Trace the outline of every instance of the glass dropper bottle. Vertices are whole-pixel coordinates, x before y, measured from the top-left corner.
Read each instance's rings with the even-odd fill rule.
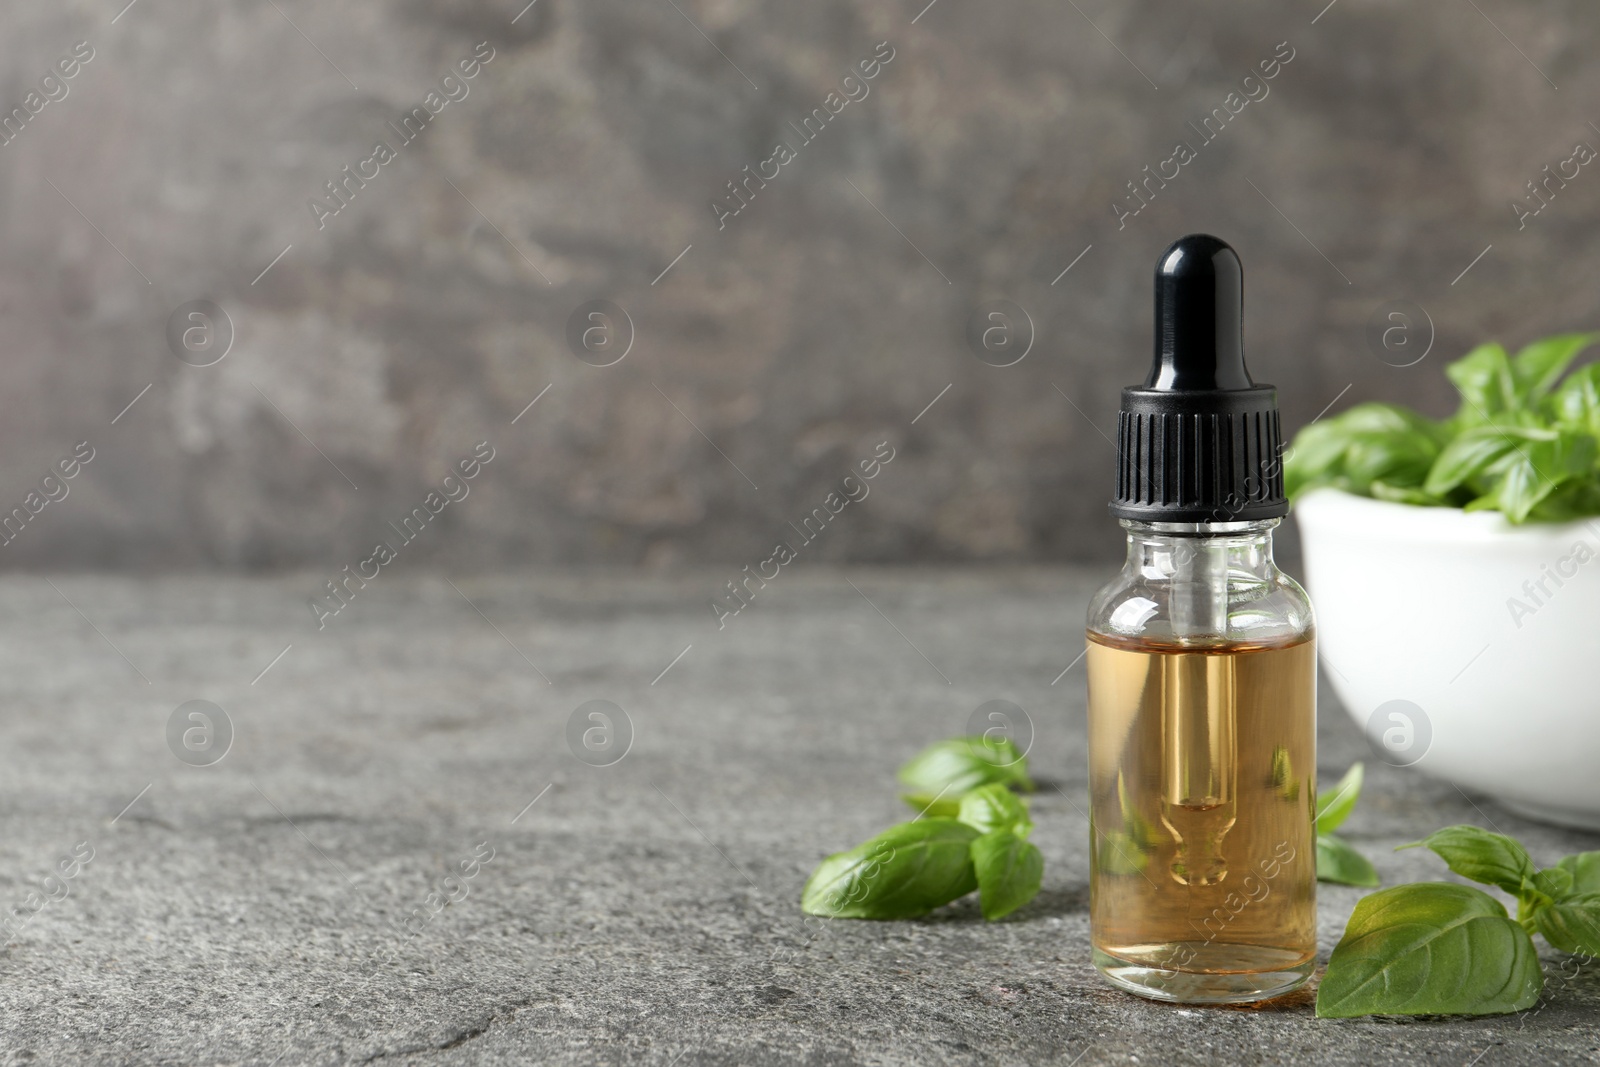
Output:
[[[1154,999],[1191,1003],[1243,1002],[1286,993],[1308,979],[1315,961],[1315,652],[1312,609],[1304,591],[1273,563],[1272,534],[1288,508],[1282,484],[1280,429],[1274,388],[1252,382],[1243,360],[1243,272],[1235,250],[1214,236],[1191,234],[1170,246],[1156,271],[1155,359],[1145,383],[1124,390],[1119,424],[1117,488],[1111,510],[1127,532],[1127,558],[1122,572],[1096,595],[1089,610],[1087,659],[1091,821],[1091,933],[1095,965],[1114,985]]]

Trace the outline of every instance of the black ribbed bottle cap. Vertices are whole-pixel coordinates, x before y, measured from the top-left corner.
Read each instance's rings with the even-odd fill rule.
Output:
[[[1152,522],[1231,522],[1284,516],[1289,510],[1283,487],[1280,430],[1275,388],[1254,383],[1245,366],[1243,347],[1243,277],[1239,257],[1228,244],[1211,235],[1193,234],[1172,243],[1160,259],[1155,275],[1155,346],[1153,366],[1144,384],[1123,389],[1118,434],[1118,477],[1111,513],[1120,518]]]

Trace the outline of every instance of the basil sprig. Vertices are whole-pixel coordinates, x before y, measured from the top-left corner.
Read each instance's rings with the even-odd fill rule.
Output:
[[[1600,364],[1588,364],[1566,375],[1571,362],[1600,338],[1600,332],[1554,336],[1532,343],[1511,357],[1499,343],[1483,344],[1444,369],[1462,399],[1455,416],[1434,421],[1408,409],[1383,403],[1363,403],[1336,417],[1312,423],[1301,430],[1285,460],[1285,487],[1291,497],[1323,485],[1378,499],[1411,504],[1500,511],[1513,523],[1566,520],[1600,513]]]
[[[1315,815],[1317,875],[1319,881],[1373,888],[1379,884],[1379,877],[1371,862],[1351,845],[1332,833],[1353,811],[1360,794],[1364,773],[1363,763],[1355,763],[1335,787],[1318,795]]]
[[[1518,901],[1517,917],[1513,920],[1499,901],[1480,889],[1452,883],[1428,882],[1397,886],[1366,896],[1358,904],[1332,956],[1318,992],[1316,1011],[1319,1017],[1346,1017],[1370,1014],[1492,1014],[1526,1009],[1536,1002],[1544,984],[1531,934],[1537,932],[1559,950],[1600,956],[1600,851],[1564,857],[1554,868],[1537,869],[1523,846],[1510,837],[1471,826],[1452,826],[1415,843],[1436,852],[1457,875],[1504,890]]]
[[[1010,787],[1031,789],[1024,756],[1009,739],[953,738],[930,746],[900,769],[899,779],[913,791],[903,798],[921,814],[914,820],[897,824],[850,850],[829,856],[817,867],[802,890],[801,907],[806,914],[844,918],[901,919],[917,917],[977,890],[982,914],[991,921],[1003,918],[1033,899],[1042,885],[1043,856],[1027,839],[1033,827],[1026,805]]]

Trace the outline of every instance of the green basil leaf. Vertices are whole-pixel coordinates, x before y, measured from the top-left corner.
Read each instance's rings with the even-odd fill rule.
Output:
[[[1567,856],[1556,865],[1561,869],[1569,871],[1573,877],[1571,892],[1581,894],[1600,892],[1600,851],[1590,851]]]
[[[960,796],[952,796],[948,793],[942,796],[936,794],[920,793],[901,794],[901,799],[921,817],[943,817],[954,818],[959,815],[960,805]]]
[[[1370,861],[1347,842],[1332,834],[1326,834],[1319,831],[1316,841],[1317,879],[1321,881],[1363,887],[1376,887],[1381,883],[1376,869]]]
[[[1585,478],[1566,481],[1539,502],[1529,513],[1528,521],[1553,522],[1563,522],[1594,515],[1600,515],[1600,483],[1591,475]]]
[[[1489,425],[1482,425],[1465,430],[1442,449],[1426,477],[1423,487],[1428,494],[1442,495],[1459,486],[1471,483],[1487,472],[1492,465],[1512,452],[1523,442],[1507,428]]]
[[[958,817],[960,821],[972,827],[982,834],[1001,829],[1015,830],[1020,836],[1026,836],[1033,826],[1027,809],[1022,800],[1004,785],[992,784],[969,792],[960,799]]]
[[[1333,421],[1350,433],[1373,433],[1423,436],[1437,444],[1443,441],[1442,431],[1438,424],[1411,410],[1397,405],[1378,402],[1364,402],[1343,413]]]
[[[979,833],[955,819],[928,818],[896,825],[851,850],[831,855],[816,868],[802,891],[801,906],[805,914],[866,919],[900,919],[916,917],[971,892],[977,885],[970,848]]]
[[[899,780],[914,793],[960,795],[977,787],[993,783],[1013,785],[1026,791],[1032,791],[1033,785],[1026,772],[1026,757],[1009,738],[980,736],[947,739],[929,746],[900,768]]]
[[[1541,472],[1533,459],[1525,458],[1513,464],[1495,490],[1469,506],[1467,510],[1499,510],[1514,524],[1524,521],[1533,508],[1558,486]]]
[[[1586,954],[1592,956],[1600,955],[1600,894],[1591,893],[1569,897],[1535,910],[1534,921],[1536,928],[1552,946],[1566,952]]]
[[[1547,439],[1528,439],[1505,459],[1498,484],[1480,506],[1498,508],[1513,524],[1525,521],[1534,508],[1567,481],[1587,473],[1595,458],[1596,442],[1592,436],[1562,428]]]
[[[1532,861],[1523,847],[1512,838],[1468,825],[1458,825],[1439,830],[1420,841],[1401,847],[1406,848],[1422,845],[1442,857],[1452,871],[1474,881],[1499,887],[1511,894],[1520,896],[1524,891],[1524,882],[1532,878],[1534,871]]]
[[[1548,406],[1559,424],[1600,435],[1600,364],[1590,364],[1576,370],[1563,381],[1550,397]]]
[[[1331,484],[1334,478],[1342,473],[1344,454],[1353,432],[1342,425],[1337,419],[1313,423],[1301,429],[1284,457],[1284,475],[1286,492],[1292,498],[1310,488]]]
[[[1600,339],[1600,333],[1581,333],[1551,336],[1532,343],[1520,350],[1510,363],[1522,403],[1535,403],[1549,393],[1577,355]]]
[[[1519,407],[1518,389],[1508,356],[1502,345],[1493,341],[1475,348],[1465,356],[1445,366],[1445,372],[1464,399],[1456,418],[1464,426],[1490,421],[1494,416]]]
[[[1390,502],[1433,507],[1446,505],[1446,501],[1440,497],[1418,488],[1410,486],[1398,486],[1379,480],[1370,485],[1369,490],[1373,498]]]
[[[1553,901],[1561,900],[1573,895],[1573,884],[1574,880],[1572,871],[1562,868],[1558,866],[1537,871],[1531,878],[1531,884],[1534,890]]]
[[[1319,834],[1333,831],[1343,824],[1355,807],[1363,784],[1364,766],[1358,762],[1351,766],[1333,789],[1318,794],[1315,814],[1316,828]]]
[[[982,912],[986,920],[993,921],[1004,917],[1034,898],[1042,885],[1043,859],[1039,848],[1007,829],[998,829],[980,836],[971,844],[971,854],[977,877]]]
[[[1317,991],[1316,1014],[1320,1017],[1350,1017],[1371,1014],[1489,1014],[1521,1010],[1536,1003],[1544,981],[1532,940],[1496,900],[1476,888],[1448,883],[1414,883],[1381,890],[1359,900]]]
[[[1147,867],[1152,848],[1131,834],[1121,830],[1101,831],[1095,854],[1096,866],[1100,873],[1111,875],[1129,875],[1139,873]]]
[[[1366,487],[1380,480],[1392,485],[1422,486],[1440,451],[1439,446],[1429,437],[1415,431],[1408,430],[1397,432],[1361,432],[1352,436],[1344,458],[1344,473],[1353,485]]]

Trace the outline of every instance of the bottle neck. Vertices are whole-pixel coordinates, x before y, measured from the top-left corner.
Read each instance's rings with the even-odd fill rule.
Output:
[[[1218,523],[1153,523],[1131,520],[1120,522],[1127,532],[1127,558],[1124,570],[1147,580],[1210,585],[1226,581],[1228,577],[1270,580],[1277,572],[1273,557],[1273,532],[1282,520],[1272,519]]]

